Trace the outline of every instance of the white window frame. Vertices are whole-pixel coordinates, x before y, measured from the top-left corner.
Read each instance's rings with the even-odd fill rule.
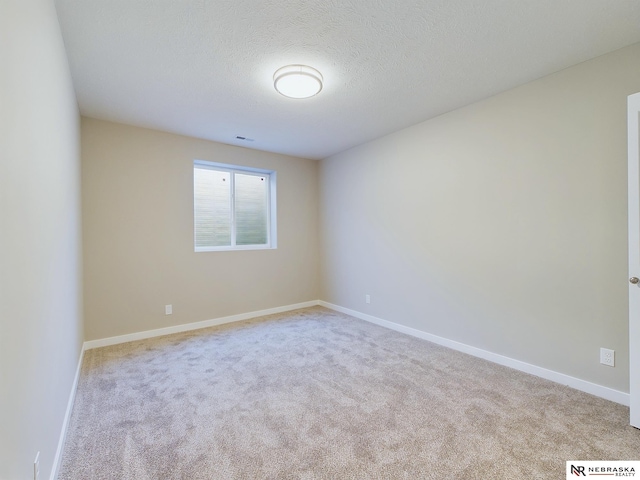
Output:
[[[229,251],[244,250],[256,250],[277,249],[276,192],[276,171],[208,161],[200,160],[193,160],[193,166],[194,178],[193,205],[193,243],[195,252]],[[230,183],[231,205],[231,246],[202,247],[196,246],[195,201],[195,168],[203,168],[230,173],[231,185]],[[265,177],[267,180],[267,194],[268,198],[267,219],[267,243],[255,245],[235,245],[236,239],[235,208],[235,173],[247,174]]]

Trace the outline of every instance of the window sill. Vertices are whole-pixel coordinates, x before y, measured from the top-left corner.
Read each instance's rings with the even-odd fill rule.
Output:
[[[233,251],[263,250],[273,250],[278,248],[276,246],[264,245],[247,245],[245,246],[237,246],[233,247],[229,246],[221,247],[195,247],[194,251],[195,253],[208,252]]]

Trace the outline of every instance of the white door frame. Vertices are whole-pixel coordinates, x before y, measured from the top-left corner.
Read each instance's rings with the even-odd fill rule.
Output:
[[[634,277],[640,278],[640,92],[628,97],[628,212],[629,268],[629,274],[630,280]],[[640,429],[640,283],[633,284],[629,281],[629,349],[630,371],[630,424]]]

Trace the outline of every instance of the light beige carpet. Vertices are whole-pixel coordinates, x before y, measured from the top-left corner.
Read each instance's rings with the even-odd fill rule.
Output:
[[[76,479],[460,479],[565,478],[565,460],[640,460],[640,431],[628,426],[628,408],[578,391],[318,307],[235,324],[86,351],[59,478]]]

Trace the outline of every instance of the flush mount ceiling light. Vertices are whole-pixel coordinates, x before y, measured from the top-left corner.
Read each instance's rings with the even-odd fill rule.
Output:
[[[311,67],[303,65],[289,65],[281,68],[276,71],[273,78],[275,89],[281,94],[287,97],[299,99],[311,97],[317,94],[322,90],[323,84],[323,77],[319,71]]]

